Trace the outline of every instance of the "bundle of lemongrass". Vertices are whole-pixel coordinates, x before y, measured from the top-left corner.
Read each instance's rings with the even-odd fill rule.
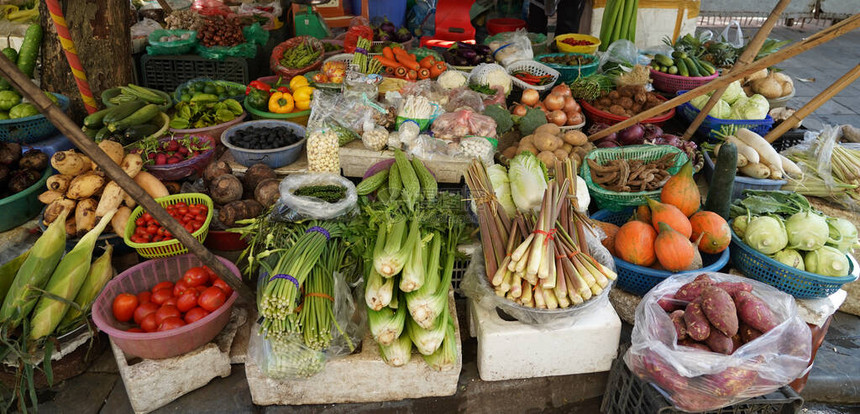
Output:
[[[487,276],[496,293],[526,307],[549,309],[565,308],[582,303],[603,292],[616,277],[614,272],[594,259],[589,253],[584,239],[586,227],[583,217],[575,212],[572,200],[575,193],[575,179],[572,162],[556,165],[557,177],[549,182],[539,211],[536,215],[519,213],[513,220],[507,218],[494,197],[492,187],[481,163],[473,163],[468,171],[466,180],[476,204],[487,269]]]

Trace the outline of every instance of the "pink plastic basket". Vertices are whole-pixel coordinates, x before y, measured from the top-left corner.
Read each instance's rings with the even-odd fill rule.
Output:
[[[680,90],[691,90],[705,84],[718,77],[719,71],[707,77],[691,77],[678,75],[674,75],[657,71],[652,68],[650,72],[654,88],[660,91],[673,94]]]
[[[175,164],[155,165],[156,164],[147,165],[146,170],[156,177],[163,181],[173,181],[182,179],[195,173],[202,175],[203,170],[210,164],[215,154],[216,141],[208,135],[196,135],[201,142],[210,142],[211,149],[207,150],[200,154],[190,159],[185,160]],[[177,134],[172,137],[167,137],[159,139],[160,144],[174,139],[184,138],[184,135]]]
[[[93,321],[100,330],[108,334],[119,348],[127,355],[151,359],[160,359],[174,357],[191,351],[211,341],[226,325],[230,319],[232,306],[238,297],[238,293],[234,292],[221,307],[200,320],[176,329],[162,332],[142,333],[126,332],[125,329],[131,328],[132,324],[119,322],[113,317],[112,304],[118,294],[125,292],[136,294],[142,291],[150,289],[158,283],[164,281],[174,282],[180,279],[188,269],[204,265],[192,253],[180,256],[146,261],[135,266],[118,275],[107,284],[94,303],[92,310]],[[240,273],[237,267],[227,259],[217,257],[239,280]]]

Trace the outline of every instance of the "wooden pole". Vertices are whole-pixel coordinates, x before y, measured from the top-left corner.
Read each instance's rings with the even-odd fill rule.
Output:
[[[791,0],[780,0],[761,27],[747,46],[729,72],[731,73],[748,64],[754,60],[762,46],[768,37],[783,11],[787,7]],[[685,140],[689,140],[693,135],[715,105],[726,91],[727,86],[716,89],[708,101],[681,137]]]
[[[589,141],[595,141],[643,120],[649,118],[685,103],[711,90],[725,86],[735,80],[740,79],[754,72],[774,65],[843,35],[855,29],[860,27],[860,14],[856,14],[801,41],[786,47],[781,50],[756,61],[742,68],[735,72],[723,75],[682,95],[673,98],[661,104],[602,130],[588,137]]]
[[[770,131],[764,138],[771,143],[780,137],[790,129],[797,125],[807,116],[846,87],[851,84],[860,77],[860,63],[844,75],[823,91],[812,99],[805,105],[790,116],[779,125]]]
[[[4,56],[0,56],[0,73],[50,121],[67,137],[106,173],[109,178],[113,180],[169,231],[206,265],[214,271],[244,299],[251,303],[255,303],[255,295],[223,264],[188,232],[151,197],[139,186],[106,154],[92,141],[82,131],[58,106],[54,105],[28,77],[18,69],[16,65]]]
[[[163,10],[165,18],[171,14],[172,13],[172,9],[169,5],[166,0],[157,0],[158,3]]]

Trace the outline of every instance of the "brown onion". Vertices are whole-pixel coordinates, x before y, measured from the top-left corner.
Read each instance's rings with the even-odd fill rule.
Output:
[[[512,115],[519,116],[525,116],[527,112],[527,108],[524,105],[518,104],[513,107],[513,108],[511,112]]]
[[[581,112],[581,109],[578,103],[570,96],[564,97],[564,105],[562,110],[570,117],[577,113]]]
[[[533,107],[539,103],[540,97],[539,93],[533,89],[525,89],[522,94],[521,101],[524,105],[528,106]]]
[[[567,121],[567,115],[563,111],[559,110],[554,110],[547,115],[547,121],[555,124],[559,126],[564,126]]]
[[[560,84],[551,89],[551,93],[555,93],[559,94],[564,97],[572,97],[572,93],[570,87],[566,84]]]
[[[544,100],[544,104],[547,109],[551,111],[560,110],[564,107],[564,96],[554,93],[550,93]]]

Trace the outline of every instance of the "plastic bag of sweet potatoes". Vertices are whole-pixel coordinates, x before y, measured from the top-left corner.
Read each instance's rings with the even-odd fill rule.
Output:
[[[642,379],[656,385],[677,408],[689,412],[709,411],[771,392],[804,374],[809,361],[811,350],[811,334],[809,328],[798,315],[794,298],[768,285],[746,278],[720,273],[703,273],[671,276],[647,293],[636,310],[631,346],[624,358],[628,368]]]

